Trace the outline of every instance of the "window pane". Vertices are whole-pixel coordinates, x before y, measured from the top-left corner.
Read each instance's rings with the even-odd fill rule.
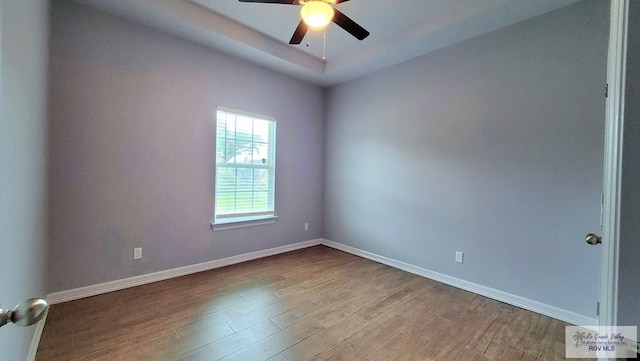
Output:
[[[253,170],[249,168],[237,168],[237,192],[248,191],[253,191]]]
[[[218,198],[216,201],[217,210],[217,214],[225,214],[234,213],[235,209],[235,193],[218,193]]]
[[[267,165],[269,160],[268,145],[269,144],[261,143],[255,143],[253,149],[253,164],[260,165]]]
[[[270,122],[265,120],[255,119],[254,122],[254,141],[259,142],[269,142],[269,126]]]
[[[219,167],[217,173],[217,191],[225,193],[230,192],[236,192],[236,169],[232,168]]]
[[[223,140],[223,141],[225,145],[225,150],[223,155],[223,159],[221,161],[225,163],[235,163],[238,152],[236,143],[234,139],[229,139],[227,138]]]
[[[223,138],[218,137],[216,140],[216,162],[225,162],[226,144],[226,140]]]
[[[236,124],[235,119],[236,118],[231,115],[227,113],[227,115],[225,121],[226,127],[225,131],[226,131],[225,137],[227,138],[231,138],[231,139],[235,138]]]
[[[269,209],[268,204],[268,193],[269,192],[266,191],[262,192],[254,192],[254,205],[253,205],[257,212],[258,211],[264,211]]]
[[[268,170],[266,169],[254,169],[254,177],[253,181],[254,185],[254,190],[259,191],[266,191],[269,189],[269,185]]]
[[[235,158],[236,163],[241,164],[252,164],[252,148],[253,146],[251,142],[237,140],[236,150],[237,154]]]
[[[216,138],[219,139],[224,138],[226,134],[227,128],[227,122],[219,118],[217,123],[217,127]]]
[[[253,119],[246,117],[238,117],[236,124],[236,137],[238,141],[245,142],[252,142],[253,126]]]
[[[240,192],[236,193],[236,212],[244,213],[252,211],[253,207],[252,206],[252,192]]]

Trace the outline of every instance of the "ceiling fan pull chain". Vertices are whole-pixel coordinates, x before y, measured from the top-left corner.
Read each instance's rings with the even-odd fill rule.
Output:
[[[326,27],[323,31],[323,61],[326,61]]]

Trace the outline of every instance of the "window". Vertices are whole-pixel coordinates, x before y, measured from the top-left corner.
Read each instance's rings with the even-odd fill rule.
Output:
[[[275,119],[218,107],[217,111],[216,142],[215,206],[214,225],[258,220],[275,219],[275,147],[276,123]]]

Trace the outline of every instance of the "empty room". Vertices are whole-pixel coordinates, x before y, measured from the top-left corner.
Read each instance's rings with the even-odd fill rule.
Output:
[[[0,270],[0,361],[145,360],[503,360],[636,359],[640,316],[638,259],[640,255],[640,106],[639,95],[640,1],[619,0],[2,0],[0,7]]]

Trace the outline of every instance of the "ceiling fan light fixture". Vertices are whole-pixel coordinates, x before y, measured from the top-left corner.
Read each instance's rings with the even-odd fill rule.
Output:
[[[301,12],[301,16],[304,21],[309,27],[319,29],[326,27],[332,20],[334,16],[334,9],[328,4],[323,1],[309,1],[302,7]]]

